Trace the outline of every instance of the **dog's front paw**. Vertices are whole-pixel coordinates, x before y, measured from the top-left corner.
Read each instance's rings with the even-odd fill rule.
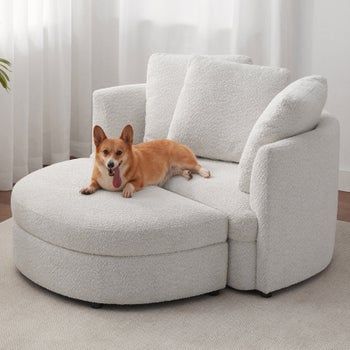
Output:
[[[87,195],[94,194],[92,193],[96,192],[96,188],[95,188],[92,186],[87,186],[89,187],[82,188],[80,191],[81,194]]]
[[[123,197],[126,198],[131,198],[133,195],[135,191],[135,189],[133,185],[129,183],[127,184],[126,185],[123,190]]]

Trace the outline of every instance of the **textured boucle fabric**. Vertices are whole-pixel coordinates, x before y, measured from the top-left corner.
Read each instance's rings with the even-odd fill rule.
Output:
[[[191,59],[187,72],[184,84],[179,97],[169,129],[168,138],[184,143],[192,149],[196,155],[207,158],[238,162],[247,140],[249,134],[257,119],[276,94],[280,92],[287,84],[289,74],[287,69],[241,64],[225,61],[211,60],[199,56]]]
[[[235,240],[249,242],[256,241],[258,228],[256,215],[250,207],[249,199],[249,195],[238,190],[238,164],[199,158],[199,163],[211,172],[211,177],[208,179],[193,174],[193,179],[189,181],[179,176],[171,178],[164,186],[166,189],[219,210],[228,217],[229,225],[229,238]]]
[[[257,252],[256,247],[256,241],[250,242],[239,241],[228,239],[228,266],[227,285],[233,288],[240,290],[252,290],[256,288],[256,256]]]
[[[253,165],[251,185],[250,201],[253,211],[257,214],[259,228],[257,240],[257,288],[265,293],[286,287],[310,277],[325,268],[331,260],[333,253],[337,208],[338,167],[339,145],[339,126],[336,119],[329,117],[323,117],[315,130],[263,146],[259,150]]]
[[[198,175],[194,175],[192,180],[188,181],[181,177],[173,177],[163,186],[169,190],[202,203],[219,210],[227,216],[229,225],[228,233],[229,257],[227,284],[234,288],[244,290],[255,289],[256,267],[256,242],[258,231],[258,226],[257,217],[250,207],[249,199],[249,195],[238,190],[238,164],[199,158],[200,164],[211,172],[211,178],[207,179],[203,178]]]
[[[102,89],[94,91],[93,96],[93,125],[97,125],[101,126],[109,137],[119,137],[122,129],[126,124],[131,124],[134,129],[134,142],[137,143],[142,142],[144,133],[145,123],[145,98],[146,100],[145,84],[137,84],[133,85],[127,85]]]
[[[350,285],[349,281],[350,267],[350,223],[338,221],[334,259],[328,268],[317,276],[294,287],[286,289],[268,299],[262,297],[257,293],[244,293],[228,288],[222,291],[219,296],[213,297],[206,295],[174,302],[136,306],[105,305],[101,310],[93,309],[86,303],[62,297],[30,282],[14,269],[12,236],[12,219],[0,223],[0,349],[8,350],[181,350],[348,350],[350,342],[350,310],[349,305]],[[91,283],[86,290],[94,287]]]
[[[187,69],[188,63],[192,55],[179,55],[160,53],[151,55],[148,63],[146,95],[147,95],[146,110],[145,141],[166,138],[180,92],[183,85]],[[227,60],[240,63],[252,63],[249,57],[241,55],[211,55],[206,57],[212,60]]]
[[[224,288],[226,284],[227,266],[227,243],[220,243],[201,248],[168,254],[132,257],[120,257],[95,255],[77,252],[50,244],[33,236],[14,224],[14,258],[16,266],[25,276],[42,286],[63,295],[82,300],[95,302],[117,304],[129,304],[152,303],[189,297]]]
[[[120,192],[110,192],[101,190],[90,196],[81,195],[78,190],[89,181],[93,160],[84,158],[55,164],[32,173],[18,182],[14,188],[12,196],[12,211],[15,221],[22,229],[43,240],[62,247],[86,253],[116,256],[129,256],[167,253],[191,249],[227,241],[227,217],[217,210],[157,187],[148,187],[137,193],[130,199],[123,198]]]
[[[327,83],[326,79],[320,76],[309,76],[298,80],[289,85],[272,100],[255,124],[249,136],[242,155],[239,166],[240,171],[239,182],[239,190],[249,193],[250,181],[253,164],[256,154],[260,147],[266,144],[274,142],[311,130],[318,124],[327,96]]]

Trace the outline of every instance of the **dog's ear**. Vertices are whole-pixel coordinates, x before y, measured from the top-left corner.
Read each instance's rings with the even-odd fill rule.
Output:
[[[126,125],[123,129],[121,134],[120,137],[124,142],[131,145],[133,142],[133,129],[131,125]]]
[[[98,147],[107,137],[103,130],[100,126],[96,125],[95,125],[93,130],[94,142],[96,147]]]

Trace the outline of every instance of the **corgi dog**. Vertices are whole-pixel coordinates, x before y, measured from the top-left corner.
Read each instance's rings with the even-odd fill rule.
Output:
[[[210,178],[210,172],[202,167],[198,162],[193,152],[186,146],[170,140],[156,140],[134,145],[133,144],[133,129],[131,125],[126,125],[123,129],[119,139],[108,139],[103,129],[99,126],[95,126],[93,131],[94,142],[96,147],[95,160],[90,183],[87,187],[81,189],[81,193],[87,195],[91,194],[102,188],[111,191],[122,191],[123,197],[127,198],[131,198],[135,192],[141,190],[143,187],[151,185],[163,185],[171,176],[180,175],[189,180],[192,178],[193,172],[205,178]]]

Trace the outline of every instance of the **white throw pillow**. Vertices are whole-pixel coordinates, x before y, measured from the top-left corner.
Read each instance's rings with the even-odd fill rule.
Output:
[[[146,104],[145,133],[144,140],[147,141],[155,139],[166,138],[167,136],[177,101],[179,95],[183,85],[189,61],[193,55],[179,55],[158,53],[151,56],[148,63],[146,91]],[[240,63],[252,63],[249,57],[241,55],[214,55],[212,56],[204,56],[211,59],[218,60],[228,60]]]
[[[238,162],[250,132],[256,121],[273,97],[287,85],[289,73],[286,69],[234,63],[225,61],[215,61],[200,57],[196,57],[191,60],[183,87],[181,91],[168,134],[168,138],[185,144],[191,148],[196,155],[207,158]]]
[[[313,129],[318,124],[327,96],[327,83],[326,79],[320,76],[310,76],[297,80],[288,86],[273,99],[259,118],[253,128],[248,138],[248,140],[243,152],[239,166],[240,171],[239,180],[239,187],[241,191],[249,193],[252,169],[256,155],[260,147],[266,144],[278,141]]]

